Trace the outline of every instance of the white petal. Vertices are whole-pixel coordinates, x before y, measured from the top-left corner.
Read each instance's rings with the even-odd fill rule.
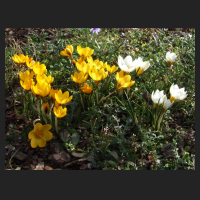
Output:
[[[137,58],[138,62],[141,62],[142,64],[143,60],[141,57],[138,57],[138,60]]]
[[[119,66],[121,70],[123,70],[125,72],[129,72],[129,70],[127,66],[126,65],[122,65],[120,66]]]
[[[144,71],[148,69],[150,65],[149,61],[144,61],[146,62],[143,62],[142,66],[141,66]]]
[[[123,59],[119,54],[118,59],[118,65],[123,65],[124,64],[124,60]]]
[[[135,70],[136,68],[136,66],[132,66],[134,67],[129,68],[129,72],[131,72]]]
[[[132,62],[132,57],[131,56],[127,56],[124,60],[125,66],[126,64],[129,68],[131,66]]]

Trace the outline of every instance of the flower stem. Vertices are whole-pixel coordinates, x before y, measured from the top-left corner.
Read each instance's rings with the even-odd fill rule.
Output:
[[[73,64],[73,59],[70,59],[71,65],[73,69],[73,74],[75,72],[75,68]]]
[[[123,93],[123,89],[125,88],[121,88],[120,91],[119,95],[121,96]]]
[[[51,112],[53,108],[54,104],[52,101],[49,113],[49,117],[52,124],[52,117]]]
[[[58,120],[56,116],[55,117],[55,124],[56,132],[58,135]]]
[[[80,95],[81,99],[81,103],[83,107],[84,111],[85,110],[83,100],[81,93],[81,90],[79,86]]]
[[[41,99],[42,106],[41,110],[42,108],[42,115],[45,122],[47,125],[47,119],[46,121],[45,114],[44,105],[44,101],[45,100]]]
[[[130,87],[127,87],[127,97],[130,91]]]
[[[39,101],[39,96],[37,96],[37,109],[39,114],[39,118],[40,118],[40,114]]]
[[[164,112],[163,114],[162,112],[158,120],[158,131],[160,129],[160,125],[163,117],[164,116]]]

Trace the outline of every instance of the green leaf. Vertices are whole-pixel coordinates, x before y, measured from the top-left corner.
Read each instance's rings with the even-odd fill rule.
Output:
[[[118,158],[118,154],[114,151],[108,151],[117,161]]]
[[[112,165],[117,165],[114,161],[110,160],[107,162]]]
[[[79,142],[80,138],[80,135],[77,133],[73,133],[72,136],[72,143],[75,147]]]
[[[185,150],[187,153],[190,149],[190,147],[189,146],[185,146]]]

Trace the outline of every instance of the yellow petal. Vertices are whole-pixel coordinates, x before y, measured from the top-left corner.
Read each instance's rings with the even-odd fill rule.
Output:
[[[67,51],[62,51],[61,50],[60,55],[64,56],[68,56],[66,52]]]
[[[53,127],[51,125],[47,124],[45,126],[44,124],[41,128],[42,131],[48,131]]]
[[[69,92],[67,90],[64,94],[63,92],[63,99],[65,99],[69,98]]]
[[[43,125],[40,123],[36,123],[34,127],[34,131],[39,130],[41,129]]]
[[[47,141],[51,140],[53,138],[53,134],[49,131],[47,130],[43,132],[42,137]]]
[[[30,139],[34,138],[34,132],[36,131],[33,130],[29,132],[28,137]]]
[[[37,141],[37,145],[40,147],[45,147],[46,143],[46,141],[41,138],[38,138]]]
[[[37,146],[37,139],[35,137],[31,139],[31,146],[32,148],[36,148]]]

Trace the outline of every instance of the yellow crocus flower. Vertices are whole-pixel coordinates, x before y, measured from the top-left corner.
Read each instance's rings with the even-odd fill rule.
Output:
[[[107,61],[104,65],[102,61],[99,61],[99,59],[93,60],[94,59],[90,56],[88,57],[87,58],[88,63],[90,66],[91,69],[93,66],[97,66],[96,67],[98,70],[102,68],[106,69],[104,68],[106,68]]]
[[[94,65],[93,67],[89,72],[90,77],[94,80],[96,85],[102,80],[106,78],[108,74],[108,72],[104,72],[106,71],[102,68],[99,70],[98,71]]]
[[[26,61],[30,62],[33,58],[29,58],[28,55],[26,56],[22,54],[19,55],[19,56],[16,54],[14,54],[13,58],[12,56],[13,61],[17,62],[18,64],[25,63],[26,63]]]
[[[124,75],[124,71],[122,69],[120,72],[116,73],[116,80],[118,80],[118,79],[123,77]]]
[[[65,49],[65,50],[60,52],[60,55],[64,56],[68,56],[72,61],[73,46],[71,45],[67,45]]]
[[[117,71],[118,69],[119,68],[114,65],[111,67],[109,66],[111,65],[107,65],[106,70],[107,68],[107,70],[110,75]]]
[[[12,55],[12,60],[17,63],[22,63],[20,57],[16,54],[15,53],[13,57]]]
[[[27,91],[31,90],[31,86],[35,84],[34,83],[33,79],[30,79],[26,77],[24,81],[20,80],[20,85]]]
[[[84,75],[89,73],[90,67],[90,65],[84,61],[81,63],[81,64],[77,62],[76,61],[76,66],[78,70],[84,73]]]
[[[124,88],[127,88],[132,86],[135,82],[136,81],[131,81],[131,77],[132,76],[128,75],[123,76],[123,71],[121,71],[116,74],[117,86],[117,90]]]
[[[77,46],[77,51],[80,56],[80,59],[76,61],[79,63],[80,63],[86,59],[87,57],[92,55],[94,51],[94,49],[90,49],[89,47],[83,48],[81,46]]]
[[[106,67],[107,61],[104,65],[102,61],[99,61],[99,59],[95,59],[97,60],[94,60],[94,64],[96,64],[97,68],[99,65],[100,68],[104,68],[105,70]]]
[[[41,147],[45,147],[46,143],[46,141],[48,141],[52,139],[53,138],[53,134],[49,131],[52,127],[52,126],[48,124],[44,125],[40,124],[42,123],[38,123],[36,124],[35,124],[34,128],[35,129],[30,132],[29,131],[28,138],[31,139],[31,146],[32,148],[36,148],[37,146]]]
[[[40,75],[48,73],[47,72],[46,66],[43,64],[41,64],[38,62],[33,65],[33,70],[36,75]]]
[[[60,89],[56,94],[55,92],[55,98],[56,100],[60,105],[64,105],[71,101],[71,100],[73,97],[73,96],[72,94],[69,98],[69,93],[67,90],[66,92],[62,94],[62,92]]]
[[[45,74],[41,74],[43,75],[38,75],[36,79],[37,79],[38,82],[48,82],[46,83],[51,84],[54,80],[53,76],[52,78],[51,75],[47,77]]]
[[[61,118],[65,116],[67,113],[67,108],[64,108],[63,110],[62,106],[57,107],[59,108],[54,107],[53,110],[54,113],[57,118]]]
[[[34,86],[33,87],[33,91],[38,95],[44,98],[48,95],[51,89],[51,85],[45,82],[40,83],[42,82],[36,82],[38,83]]]
[[[73,76],[72,74],[71,76],[74,82],[79,83],[79,85],[80,87],[82,83],[85,82],[88,77],[88,74],[84,75],[84,73],[82,72],[79,73],[75,72]]]
[[[34,73],[33,75],[33,71],[30,72],[29,70],[26,70],[24,73],[20,71],[19,76],[22,81],[25,81],[25,78],[32,79],[33,79]]]
[[[81,90],[86,94],[91,94],[92,90],[93,90],[92,86],[88,85],[90,84],[85,83],[83,87],[81,87]]]

